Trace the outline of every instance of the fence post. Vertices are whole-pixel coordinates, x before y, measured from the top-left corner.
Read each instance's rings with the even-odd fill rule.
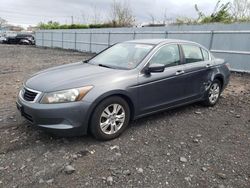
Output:
[[[214,31],[212,29],[211,32],[210,39],[209,50],[211,50],[213,45]]]
[[[110,36],[111,34],[109,30],[108,37],[108,48],[110,45]]]
[[[134,31],[133,35],[133,39],[137,38],[136,37],[136,32]]]
[[[44,32],[42,30],[42,45],[44,48]]]
[[[64,32],[62,30],[62,50],[64,47]]]
[[[51,32],[51,46],[53,49],[53,32]]]
[[[168,31],[166,31],[165,34],[165,38],[168,38]]]
[[[77,32],[75,32],[75,51],[77,48]]]
[[[92,32],[90,31],[89,45],[91,45],[89,47],[89,51],[92,52]]]

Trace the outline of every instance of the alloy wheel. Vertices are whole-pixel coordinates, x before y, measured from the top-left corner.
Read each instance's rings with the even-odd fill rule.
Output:
[[[218,99],[220,94],[220,86],[219,84],[215,82],[215,83],[212,84],[209,90],[209,95],[208,95],[210,103],[214,104]]]
[[[122,105],[118,104],[111,104],[105,108],[101,114],[100,119],[100,127],[103,133],[104,133],[109,135],[117,133],[120,130],[124,123],[126,114],[125,115],[125,111]]]

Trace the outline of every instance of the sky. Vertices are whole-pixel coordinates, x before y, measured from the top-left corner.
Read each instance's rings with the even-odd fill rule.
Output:
[[[89,23],[95,20],[99,21],[108,20],[110,19],[110,10],[113,0],[0,0],[0,17],[6,20],[11,24],[20,25],[26,27],[29,25],[35,25],[40,22],[57,21],[63,24],[71,24],[72,20],[75,23]],[[128,1],[138,24],[145,22],[149,22],[151,19],[150,14],[158,21],[163,20],[165,14],[167,18],[174,19],[177,17],[198,17],[193,5],[198,4],[199,9],[206,13],[211,13],[215,6],[217,0],[146,0],[127,0]],[[123,2],[124,0],[115,0]]]

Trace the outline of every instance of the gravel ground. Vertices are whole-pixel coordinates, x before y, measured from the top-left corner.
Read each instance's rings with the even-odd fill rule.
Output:
[[[117,139],[106,142],[100,142],[95,140],[90,136],[67,138],[61,138],[52,136],[36,129],[22,118],[16,110],[15,101],[18,89],[26,77],[42,69],[61,64],[73,62],[87,58],[90,54],[54,49],[44,49],[26,46],[0,45],[0,85],[1,89],[0,96],[0,187],[104,187],[108,186],[119,187],[205,187],[234,188],[250,187],[250,75],[233,74],[230,84],[223,94],[218,104],[212,108],[205,108],[198,104],[190,105],[173,110],[160,113],[132,122],[130,127]]]

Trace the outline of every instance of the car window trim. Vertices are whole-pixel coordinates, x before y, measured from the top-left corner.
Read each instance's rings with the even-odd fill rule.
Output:
[[[200,49],[203,61],[205,61],[203,52],[201,47],[199,47]]]
[[[211,56],[209,50],[204,49],[206,48],[200,47],[202,52],[203,58],[204,61],[208,61],[211,60]],[[204,59],[204,55],[202,50],[206,51],[208,54],[208,60],[206,60]]]

